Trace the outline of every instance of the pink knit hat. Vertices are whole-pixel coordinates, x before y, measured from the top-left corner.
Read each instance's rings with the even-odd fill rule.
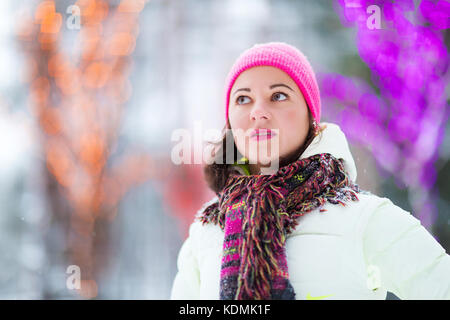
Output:
[[[242,72],[252,67],[259,66],[271,66],[279,68],[288,74],[296,83],[302,93],[311,112],[315,120],[320,124],[321,106],[319,88],[312,68],[305,55],[296,48],[283,42],[270,42],[262,44],[256,44],[252,47],[244,51],[237,59],[233,65],[227,77],[225,89],[226,109],[226,118],[228,121],[228,115],[230,92],[235,81]]]

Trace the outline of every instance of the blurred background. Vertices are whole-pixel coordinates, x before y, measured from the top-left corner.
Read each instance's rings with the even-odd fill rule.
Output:
[[[316,72],[321,89],[323,121],[337,123],[347,136],[358,170],[357,183],[364,189],[389,199],[417,217],[446,250],[450,252],[450,194],[449,67],[448,50],[450,43],[448,1],[431,1],[233,0],[1,0],[0,8],[0,299],[168,299],[175,274],[177,256],[195,214],[214,194],[204,183],[201,164],[175,164],[171,157],[175,142],[172,135],[180,127],[193,133],[196,128],[221,130],[224,124],[223,85],[228,70],[241,52],[256,43],[281,40],[296,46],[306,54]],[[81,290],[71,289],[68,282],[73,264],[81,269]]]

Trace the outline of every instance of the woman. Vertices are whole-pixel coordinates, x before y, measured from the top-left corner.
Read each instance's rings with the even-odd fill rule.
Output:
[[[305,56],[296,48],[284,43],[272,42],[256,45],[242,53],[233,66],[226,80],[226,128],[223,139],[212,163],[205,167],[205,175],[209,185],[218,194],[199,211],[189,230],[189,236],[181,248],[177,262],[178,270],[171,293],[171,299],[385,299],[388,290],[402,299],[450,299],[450,257],[443,248],[411,214],[394,205],[391,201],[361,190],[356,183],[356,168],[344,134],[336,124],[320,124],[321,108],[319,90],[314,73]],[[231,138],[233,147],[226,148]]]

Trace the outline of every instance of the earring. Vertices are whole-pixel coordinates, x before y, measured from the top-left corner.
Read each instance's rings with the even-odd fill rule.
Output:
[[[314,135],[316,136],[318,133],[319,126],[315,119],[314,119],[312,124],[313,128]]]

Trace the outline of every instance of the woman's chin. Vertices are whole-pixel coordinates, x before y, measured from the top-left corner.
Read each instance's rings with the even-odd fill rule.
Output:
[[[277,157],[271,158],[273,157],[267,157],[251,158],[250,156],[249,161],[250,165],[254,168],[251,170],[257,174],[260,172],[259,174],[273,174],[277,172],[280,166],[279,165],[279,158]]]

